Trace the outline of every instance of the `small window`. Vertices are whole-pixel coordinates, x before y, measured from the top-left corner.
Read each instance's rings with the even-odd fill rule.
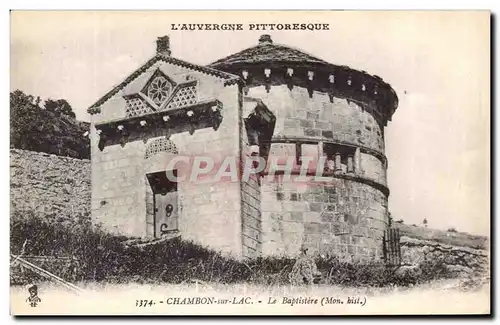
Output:
[[[156,139],[154,140],[147,146],[144,159],[145,158],[146,159],[150,158],[156,154],[162,152],[170,152],[174,154],[178,154],[178,152],[177,148],[174,143],[170,140],[165,138],[159,138],[161,139]]]

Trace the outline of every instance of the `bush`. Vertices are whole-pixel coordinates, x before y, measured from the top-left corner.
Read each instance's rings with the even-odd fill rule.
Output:
[[[90,159],[90,143],[89,138],[84,136],[84,132],[89,131],[90,125],[88,122],[77,121],[70,105],[66,100],[62,99],[45,101],[45,107],[40,107],[40,98],[34,98],[34,96],[28,95],[19,90],[16,90],[10,93],[10,147],[20,149],[46,153],[82,159]]]
[[[101,281],[120,283],[133,281],[140,282],[158,282],[179,283],[195,279],[207,282],[229,283],[248,282],[267,285],[289,284],[288,276],[295,262],[294,258],[280,257],[262,257],[245,261],[239,261],[178,237],[165,242],[143,247],[129,247],[122,244],[126,238],[114,236],[91,224],[88,218],[82,218],[73,225],[64,225],[45,222],[30,215],[14,215],[11,219],[11,251],[15,254],[21,251],[24,240],[29,239],[25,253],[31,255],[74,256],[79,260],[79,273],[82,280]],[[322,283],[344,286],[365,286],[410,285],[450,276],[443,261],[427,261],[418,267],[411,269],[400,269],[389,267],[380,262],[354,263],[343,261],[335,257],[318,258],[316,262],[319,270],[323,275]]]

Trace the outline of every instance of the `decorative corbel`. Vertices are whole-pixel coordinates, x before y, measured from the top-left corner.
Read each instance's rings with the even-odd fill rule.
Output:
[[[118,125],[117,128],[120,135],[120,143],[122,147],[124,147],[127,141],[126,142],[126,138],[129,134],[123,125]]]
[[[308,84],[307,88],[309,95],[310,98],[314,97],[313,96],[313,88],[314,72],[312,71],[308,71]]]
[[[335,81],[335,76],[332,74],[330,74],[328,78],[330,85],[328,94],[330,102],[333,103],[334,101],[333,89]]]
[[[287,85],[290,91],[293,89],[293,82],[292,78],[294,70],[292,68],[288,68],[285,75],[285,79],[287,80]]]
[[[211,107],[211,109],[213,113],[211,116],[211,120],[212,124],[214,130],[218,130],[219,127],[223,119],[222,114],[222,106],[220,102],[217,102],[217,104]]]
[[[147,124],[148,123],[144,120],[141,120],[139,123],[142,128],[146,128]],[[143,137],[143,141],[146,145],[147,141],[147,137]]]
[[[102,133],[102,130],[98,129],[97,128],[96,133],[99,137],[98,147],[100,151],[103,151],[104,148],[106,143],[106,138],[105,134]]]
[[[219,113],[218,113],[212,116],[212,125],[214,130],[217,131],[221,124],[223,119],[222,115]]]
[[[129,134],[129,133],[125,128],[123,125],[118,125],[118,127],[117,128],[120,134],[120,135],[124,136],[128,136]]]
[[[264,68],[265,80],[265,88],[268,93],[270,92],[271,84],[271,80],[270,76],[271,74],[271,70],[270,68],[266,68],[265,70]]]
[[[248,88],[249,78],[249,72],[247,70],[243,70],[242,73],[242,77],[244,81],[243,92],[246,95],[248,95],[249,87]]]
[[[194,112],[191,110],[190,110],[186,112],[187,118],[188,116],[189,124],[189,133],[190,135],[194,134],[195,130],[194,119]]]

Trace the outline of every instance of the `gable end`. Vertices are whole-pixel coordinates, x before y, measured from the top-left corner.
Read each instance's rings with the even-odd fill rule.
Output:
[[[128,76],[125,80],[115,87],[96,102],[88,108],[87,112],[92,115],[100,113],[100,106],[143,73],[158,61],[169,63],[193,70],[224,79],[224,86],[232,85],[242,81],[239,76],[218,70],[194,64],[175,58],[157,54],[138,69]]]

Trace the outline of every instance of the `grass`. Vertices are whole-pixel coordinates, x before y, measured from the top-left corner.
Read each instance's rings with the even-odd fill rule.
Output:
[[[114,236],[91,224],[88,218],[81,218],[73,225],[64,225],[46,222],[29,214],[20,215],[15,213],[11,218],[11,252],[17,254],[21,251],[24,240],[28,240],[25,250],[25,255],[74,256],[79,260],[78,272],[72,280],[120,284],[121,283],[168,283],[175,284],[188,283],[194,279],[205,282],[226,284],[247,283],[262,285],[281,285],[289,283],[289,274],[296,259],[285,257],[265,257],[243,261],[236,260],[192,242],[177,238],[154,245],[143,247],[128,247],[123,244],[125,237]],[[315,259],[319,270],[324,274],[320,284],[348,286],[365,286],[382,287],[391,285],[410,286],[437,279],[448,278],[452,276],[443,261],[427,261],[415,268],[405,270],[388,267],[378,262],[354,263],[343,261],[334,256]],[[45,267],[50,271],[51,264]],[[61,273],[60,269],[54,271]]]

